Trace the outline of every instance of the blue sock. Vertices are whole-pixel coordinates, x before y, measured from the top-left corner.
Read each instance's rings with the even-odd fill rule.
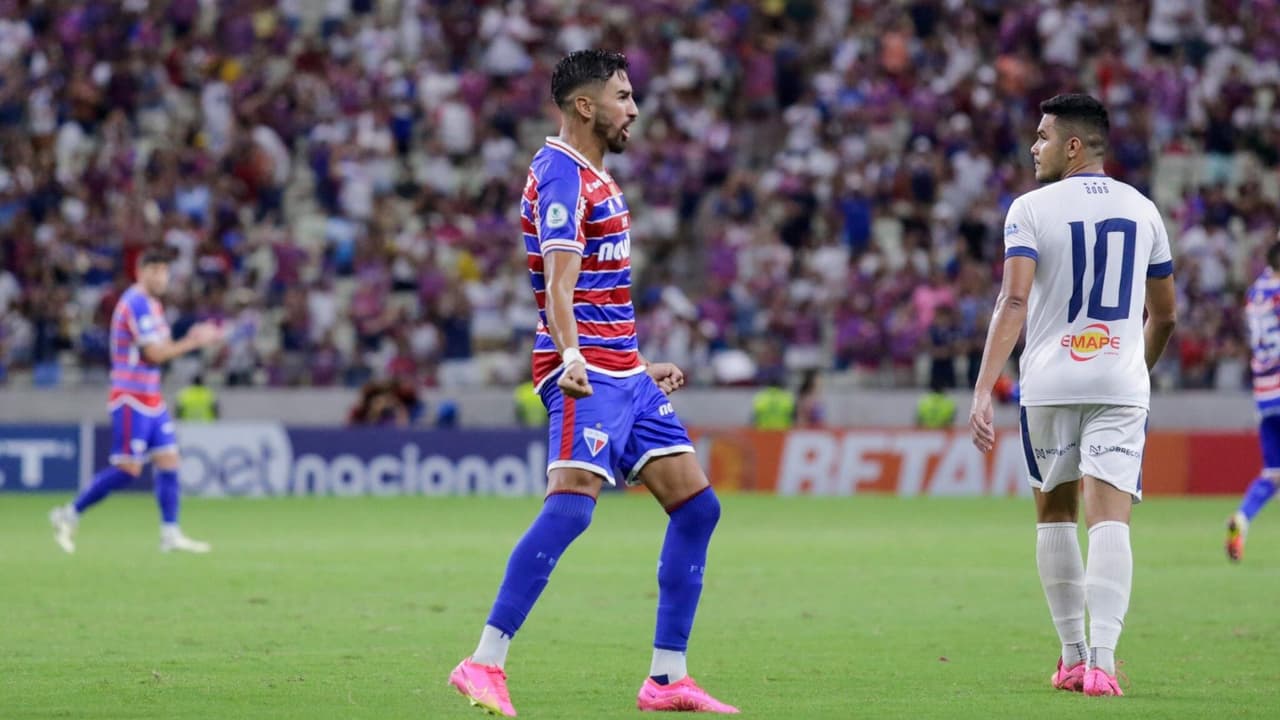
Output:
[[[720,516],[720,504],[713,490],[709,486],[669,513],[669,524],[660,556],[658,571],[659,594],[654,648],[685,653],[702,589],[708,544]]]
[[[589,526],[596,502],[591,496],[564,493],[548,496],[540,513],[515,547],[510,557],[505,575],[486,623],[512,637],[519,630],[546,585],[557,562],[567,547]]]
[[[1265,476],[1259,476],[1251,484],[1246,492],[1240,507],[1240,511],[1251,522],[1254,518],[1270,499],[1276,494],[1277,488],[1276,482]]]
[[[162,522],[166,524],[174,524],[178,523],[180,491],[177,470],[169,470],[155,469],[154,474],[156,499],[160,509]]]
[[[116,466],[109,466],[99,472],[94,478],[90,486],[77,497],[73,504],[77,513],[82,513],[114,491],[125,486],[132,481],[133,476]]]

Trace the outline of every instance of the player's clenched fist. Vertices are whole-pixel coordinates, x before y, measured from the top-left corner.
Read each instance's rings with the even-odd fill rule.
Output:
[[[647,374],[655,381],[662,392],[669,395],[682,387],[685,381],[683,372],[675,365],[671,363],[652,363],[646,369]]]
[[[557,380],[557,385],[568,397],[576,399],[592,395],[593,391],[587,375],[585,364],[578,362],[568,364]]]

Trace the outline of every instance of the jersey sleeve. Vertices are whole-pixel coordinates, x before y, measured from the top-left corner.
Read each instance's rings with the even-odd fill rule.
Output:
[[[131,321],[130,325],[135,345],[142,346],[157,343],[163,339],[161,330],[160,319],[156,317],[150,304],[144,296],[135,295],[129,299],[127,306]]]
[[[1014,257],[1028,257],[1038,262],[1038,249],[1031,215],[1027,207],[1024,195],[1014,200],[1008,211],[1004,228],[1005,254],[1006,259]]]
[[[586,197],[582,194],[580,175],[576,172],[571,175],[557,173],[539,183],[535,210],[539,244],[542,253],[561,251],[575,252],[584,255],[586,242],[583,223],[586,207]]]
[[[1156,211],[1153,224],[1153,232],[1154,240],[1147,270],[1147,278],[1161,278],[1170,276],[1173,272],[1173,264],[1170,243],[1165,224],[1158,211]]]

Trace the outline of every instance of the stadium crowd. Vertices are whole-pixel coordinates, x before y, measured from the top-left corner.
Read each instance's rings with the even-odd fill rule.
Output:
[[[1280,9],[1274,0],[1063,1],[667,0],[472,2],[341,0],[5,0],[0,3],[0,378],[29,370],[37,385],[106,381],[108,317],[141,247],[157,242],[174,248],[174,287],[167,303],[176,335],[198,320],[221,320],[230,340],[217,354],[177,361],[174,371],[237,385],[363,385],[370,381],[454,388],[525,380],[536,315],[520,250],[517,201],[531,154],[557,124],[548,89],[550,67],[567,50],[599,45],[625,51],[642,112],[630,150],[607,161],[632,205],[636,302],[643,353],[685,366],[693,383],[767,383],[820,368],[835,382],[963,387],[975,370],[1001,271],[1003,213],[1013,198],[1035,185],[1028,154],[1041,100],[1064,90],[1093,92],[1111,107],[1110,174],[1149,193],[1167,215],[1185,318],[1157,375],[1161,387],[1244,387],[1248,356],[1240,310],[1242,290],[1261,269],[1261,250],[1276,233],[1280,147]]]

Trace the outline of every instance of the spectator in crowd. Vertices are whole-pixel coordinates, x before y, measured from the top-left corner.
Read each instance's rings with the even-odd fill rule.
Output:
[[[587,44],[623,49],[631,61],[645,142],[608,162],[611,174],[632,190],[634,287],[655,300],[637,304],[641,340],[682,358],[693,382],[758,382],[817,369],[851,384],[917,386],[973,374],[1000,269],[1002,219],[1011,199],[1035,186],[1027,151],[1039,101],[1061,91],[1090,91],[1114,109],[1110,174],[1146,191],[1164,212],[1174,241],[1181,298],[1198,323],[1157,371],[1161,386],[1240,387],[1240,290],[1255,274],[1259,249],[1280,223],[1280,129],[1272,91],[1280,80],[1280,16],[1266,3],[1148,2],[912,3],[908,12],[873,0],[687,4],[620,0],[583,23],[574,3],[443,3],[413,0],[310,3],[50,1],[0,4],[0,364],[16,382],[101,382],[103,303],[124,284],[142,246],[165,242],[177,251],[171,322],[226,318],[235,341],[200,370],[213,385],[328,385],[390,380],[454,388],[521,381],[535,316],[521,273],[517,208],[530,152],[553,127],[546,77],[555,58]]]
[[[214,391],[205,385],[203,377],[198,374],[192,379],[190,384],[179,392],[175,400],[175,415],[177,419],[188,422],[210,422],[218,419],[220,415],[218,400]]]
[[[935,378],[928,391],[918,399],[916,413],[916,426],[923,429],[945,429],[953,427],[957,411],[956,401],[946,393],[946,388],[937,382]]]

